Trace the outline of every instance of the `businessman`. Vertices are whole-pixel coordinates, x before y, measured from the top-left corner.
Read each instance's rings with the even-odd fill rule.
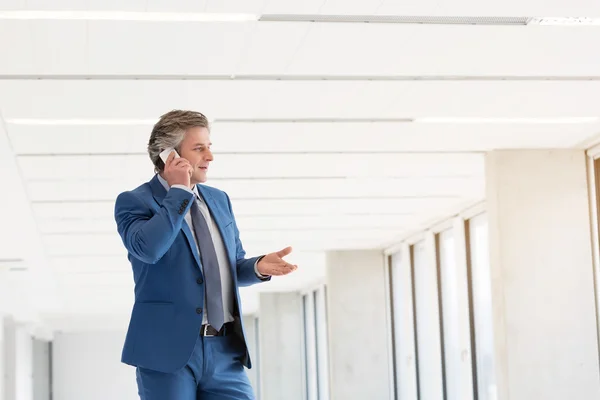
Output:
[[[148,145],[148,152],[155,169],[155,177],[133,190],[121,193],[116,199],[115,216],[118,232],[126,249],[132,266],[135,285],[135,300],[122,354],[122,362],[136,367],[136,376],[139,395],[142,400],[186,400],[255,399],[244,367],[252,368],[243,327],[239,288],[270,280],[272,276],[288,274],[298,268],[284,260],[291,248],[253,258],[247,258],[241,242],[230,199],[225,192],[200,184],[207,180],[207,172],[213,159],[208,121],[204,115],[195,111],[175,110],[163,115],[153,128]],[[164,163],[159,154],[169,148],[174,149]]]

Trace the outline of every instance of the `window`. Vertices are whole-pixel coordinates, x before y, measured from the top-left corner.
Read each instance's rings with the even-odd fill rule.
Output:
[[[487,216],[478,204],[457,217],[442,222],[419,234],[417,240],[410,238],[395,249],[389,258],[393,350],[394,384],[395,400],[497,400],[495,375],[491,297],[491,275],[490,271]]]
[[[328,355],[327,324],[326,299],[326,288],[322,286],[317,289],[311,291],[303,296],[304,324],[305,371],[306,391],[306,400],[329,400],[329,378]]]
[[[304,319],[305,335],[305,348],[306,386],[307,400],[318,400],[317,366],[316,329],[314,307],[314,299],[312,294],[305,294],[303,297]]]
[[[497,396],[495,374],[494,341],[492,319],[491,274],[489,257],[488,222],[485,213],[472,218],[469,222],[469,253],[473,298],[473,305],[477,376],[478,400],[496,400]]]
[[[314,298],[316,322],[317,330],[316,334],[317,354],[318,387],[319,400],[329,400],[329,385],[328,346],[327,321],[326,292],[326,287],[324,286],[314,292]]]
[[[435,246],[427,241],[420,241],[413,246],[414,279],[415,285],[416,321],[417,343],[417,363],[420,400],[438,400],[443,398],[442,358],[441,351],[440,323],[437,276],[437,268],[434,255]]]
[[[404,253],[398,252],[392,255],[390,264],[391,284],[393,331],[395,375],[395,391],[397,400],[417,399],[417,387],[414,320],[413,279],[410,255],[407,247]]]
[[[447,400],[473,400],[473,378],[472,364],[470,359],[471,351],[470,341],[471,343],[469,312],[468,290],[466,264],[464,249],[464,240],[459,237],[455,238],[455,230],[446,230],[438,235],[438,253],[440,268],[440,278],[442,305],[442,313],[444,345],[445,377]],[[462,246],[462,251],[457,253],[457,246]],[[456,229],[456,235],[465,231]],[[457,257],[461,254],[462,261]]]
[[[596,291],[596,302],[597,324],[599,339],[600,343],[600,156],[597,149],[589,155],[588,164],[589,178],[588,176],[591,209],[592,217],[592,232],[593,244],[592,248],[593,252],[595,285]]]

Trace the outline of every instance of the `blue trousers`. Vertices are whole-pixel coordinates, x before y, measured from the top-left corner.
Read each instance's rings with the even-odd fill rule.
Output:
[[[255,400],[254,394],[244,367],[239,359],[244,350],[234,335],[215,337],[207,337],[199,336],[192,355],[186,366],[175,373],[164,373],[139,367],[137,367],[136,372],[138,391],[141,400],[237,400]]]

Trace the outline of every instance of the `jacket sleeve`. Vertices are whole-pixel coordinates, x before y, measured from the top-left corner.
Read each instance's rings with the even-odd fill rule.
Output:
[[[191,206],[193,194],[184,190],[176,188],[171,188],[164,199],[158,213],[154,213],[135,192],[122,192],[116,199],[114,215],[118,232],[127,250],[131,255],[148,264],[154,264],[159,261],[170,248],[180,230],[186,214]]]
[[[232,216],[233,222],[233,227],[235,236],[236,254],[236,266],[239,286],[247,286],[271,280],[271,277],[261,278],[256,274],[255,266],[262,256],[249,258],[246,258],[246,253],[241,242],[238,228],[236,223],[234,214],[232,208],[231,202],[227,194],[225,193],[226,198],[229,210]]]

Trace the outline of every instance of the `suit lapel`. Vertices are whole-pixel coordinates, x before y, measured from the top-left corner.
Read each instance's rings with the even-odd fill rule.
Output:
[[[196,244],[190,228],[187,222],[184,220],[182,224],[182,230],[195,259],[199,268],[201,268],[201,263]],[[162,205],[163,200],[167,193],[166,189],[164,187],[159,180],[157,176],[156,176],[150,181],[150,185],[152,189],[153,196],[158,205]]]

